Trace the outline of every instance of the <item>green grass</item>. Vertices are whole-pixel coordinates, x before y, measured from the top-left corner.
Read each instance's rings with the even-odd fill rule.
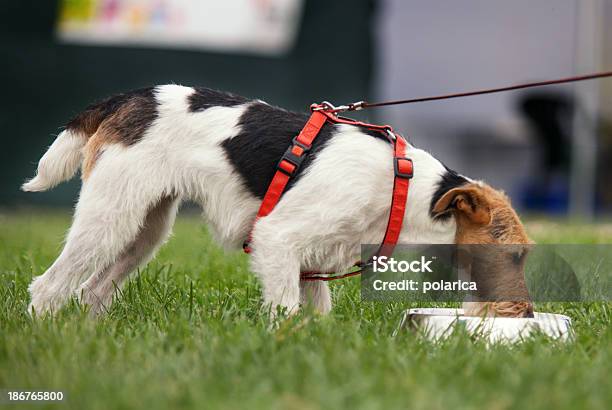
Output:
[[[32,319],[24,313],[28,302],[27,285],[33,275],[40,275],[59,253],[62,237],[70,222],[69,214],[30,212],[0,214],[0,389],[64,391],[67,399],[56,408],[85,409],[141,408],[154,409],[201,408],[297,409],[340,408],[526,409],[549,408],[611,408],[610,367],[612,355],[611,303],[538,305],[537,309],[567,314],[575,321],[576,343],[565,345],[537,337],[517,346],[487,346],[460,333],[441,343],[431,343],[405,331],[395,338],[390,336],[407,304],[378,304],[361,302],[358,277],[332,284],[335,306],[332,314],[323,318],[306,312],[284,322],[278,330],[270,331],[261,307],[260,286],[248,271],[247,258],[240,253],[224,254],[211,240],[202,224],[194,217],[179,218],[173,238],[138,278],[131,281],[107,316],[97,321],[89,318],[75,302],[54,319]],[[533,222],[528,228],[535,240],[542,242],[612,243],[612,228]],[[28,408],[34,405],[16,404],[14,408]],[[0,401],[0,408],[12,408]]]

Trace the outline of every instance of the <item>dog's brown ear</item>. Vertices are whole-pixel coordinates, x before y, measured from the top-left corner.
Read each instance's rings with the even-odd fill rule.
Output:
[[[464,216],[473,223],[481,225],[488,225],[491,221],[491,211],[485,194],[482,188],[474,184],[466,186],[452,189],[447,192],[437,201],[432,210],[433,217],[436,217],[446,213],[453,212],[457,216]]]

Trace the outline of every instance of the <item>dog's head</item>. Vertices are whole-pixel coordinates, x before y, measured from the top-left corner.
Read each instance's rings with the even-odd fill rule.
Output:
[[[533,309],[525,282],[524,269],[526,256],[533,243],[528,237],[523,226],[508,197],[502,192],[480,182],[469,182],[461,186],[451,189],[442,195],[433,206],[432,214],[435,219],[454,214],[457,226],[456,241],[462,251],[460,264],[469,268],[471,279],[477,283],[479,290],[479,302],[467,304],[466,315],[492,315],[512,317],[533,317]]]

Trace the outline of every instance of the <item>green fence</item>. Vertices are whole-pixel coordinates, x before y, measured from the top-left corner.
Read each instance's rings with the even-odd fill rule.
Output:
[[[368,95],[373,55],[371,34],[374,4],[371,0],[345,0],[341,1],[307,0],[297,42],[293,50],[286,57],[262,57],[176,50],[66,45],[58,42],[53,32],[57,13],[57,0],[0,0],[0,73],[3,83],[0,101],[0,123],[2,131],[0,155],[0,206],[11,206],[27,204],[68,205],[76,198],[78,180],[47,193],[26,195],[18,190],[20,183],[34,172],[36,163],[62,125],[87,104],[110,94],[154,84],[177,83],[187,85],[200,85],[231,91],[294,109],[306,109],[311,102],[326,99],[343,102],[361,99]]]

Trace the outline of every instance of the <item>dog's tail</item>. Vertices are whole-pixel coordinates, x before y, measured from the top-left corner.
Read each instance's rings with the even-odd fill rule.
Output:
[[[89,139],[96,131],[105,118],[114,111],[106,108],[118,98],[114,98],[90,105],[68,123],[65,130],[61,132],[39,161],[36,176],[22,185],[21,190],[28,192],[36,192],[45,191],[73,177],[79,168],[83,160],[83,150]]]
[[[91,105],[71,120],[42,157],[39,162],[36,176],[22,185],[21,190],[30,192],[45,191],[73,177],[81,165],[84,159],[84,149],[92,136],[97,132],[99,127],[109,118],[124,107],[134,107],[126,105],[131,102],[143,100],[147,102],[154,98],[154,88],[149,87],[129,93],[116,95]]]
[[[39,161],[36,176],[22,185],[21,190],[29,192],[36,192],[45,191],[73,177],[77,171],[82,161],[82,149],[88,141],[88,136],[67,129],[62,132],[59,135]]]
[[[52,188],[62,182],[72,178],[78,169],[82,161],[82,149],[87,142],[88,137],[84,135],[76,133],[67,129],[60,133],[56,139],[39,161],[36,176],[22,185],[21,190],[29,192],[34,192],[45,191]]]

